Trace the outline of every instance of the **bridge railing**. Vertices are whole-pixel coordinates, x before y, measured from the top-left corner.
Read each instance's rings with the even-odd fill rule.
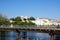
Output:
[[[13,25],[12,29],[13,28],[60,28],[60,26],[56,25],[58,26],[54,26],[48,25],[50,26],[38,25],[39,26],[35,25],[24,25],[26,26],[20,25]],[[11,25],[5,26],[7,25],[1,25],[0,28],[11,28]]]

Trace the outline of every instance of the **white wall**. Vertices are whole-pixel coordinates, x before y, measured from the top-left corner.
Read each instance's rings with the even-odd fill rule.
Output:
[[[31,21],[37,25],[44,25],[45,21],[44,23],[44,20],[48,22],[48,25],[53,25],[51,24],[58,25],[59,24],[60,26],[60,23],[54,22],[52,22],[47,19],[36,19],[35,21]]]

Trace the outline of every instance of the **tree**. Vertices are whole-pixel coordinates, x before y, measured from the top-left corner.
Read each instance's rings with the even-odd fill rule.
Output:
[[[31,16],[31,17],[27,19],[29,20],[35,20],[35,18]]]
[[[24,22],[25,21],[28,19],[24,18]]]
[[[4,15],[0,14],[0,25],[9,25],[10,24],[8,18]]]
[[[5,21],[9,19],[5,16],[6,15],[1,14],[0,15],[0,21]]]
[[[10,20],[14,21],[15,19],[14,18],[10,18]]]
[[[60,25],[58,23],[57,28],[60,28]]]
[[[22,21],[21,18],[22,17],[17,16],[19,17],[17,17],[13,20],[18,21]]]

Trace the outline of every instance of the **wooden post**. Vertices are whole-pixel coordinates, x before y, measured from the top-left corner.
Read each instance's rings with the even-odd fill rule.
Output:
[[[50,40],[54,40],[54,31],[51,30],[49,33],[50,37]]]
[[[50,40],[54,40],[54,35],[50,35]]]
[[[27,32],[23,32],[23,39],[27,40]]]
[[[16,36],[17,36],[16,40],[20,40],[19,35],[20,35],[20,31],[18,30],[16,30]]]

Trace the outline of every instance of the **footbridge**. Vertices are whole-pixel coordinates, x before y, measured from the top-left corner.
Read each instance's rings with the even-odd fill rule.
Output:
[[[50,40],[54,40],[54,35],[57,35],[55,34],[60,35],[60,28],[56,26],[55,27],[53,26],[38,26],[40,27],[35,26],[31,27],[32,26],[12,26],[14,27],[8,26],[5,27],[3,26],[0,27],[0,32],[13,31],[14,31],[18,34],[16,35],[19,36],[21,30],[22,31],[24,32],[24,36],[25,36],[27,31],[37,32],[44,33],[48,33],[50,36]]]

